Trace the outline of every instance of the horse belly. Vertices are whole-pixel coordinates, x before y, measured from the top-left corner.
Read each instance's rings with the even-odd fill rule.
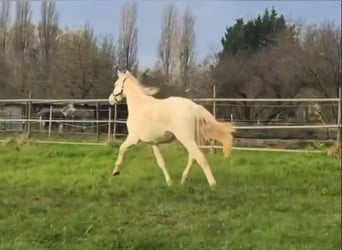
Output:
[[[149,133],[141,136],[141,138],[140,138],[142,142],[153,144],[161,144],[168,143],[172,142],[175,138],[174,134],[168,131],[164,131],[160,133],[156,133],[156,131],[151,132],[153,133]]]

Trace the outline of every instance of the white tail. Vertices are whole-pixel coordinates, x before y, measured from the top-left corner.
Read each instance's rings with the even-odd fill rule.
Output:
[[[233,142],[233,137],[231,134],[235,132],[235,128],[230,124],[217,121],[213,115],[207,110],[203,106],[199,105],[196,122],[196,129],[195,127],[196,135],[196,142],[201,145],[203,142],[208,141],[212,139],[219,141],[223,146],[223,153],[225,157],[229,156],[232,150]]]

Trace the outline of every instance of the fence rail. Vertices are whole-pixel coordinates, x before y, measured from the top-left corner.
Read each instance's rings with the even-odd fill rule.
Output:
[[[43,122],[50,122],[69,123],[104,123],[113,122],[123,124],[127,123],[125,122],[127,121],[119,120],[113,120],[115,119],[107,120],[95,120],[97,119],[91,120],[75,120],[57,119],[16,119],[4,119],[0,118],[0,122],[34,122],[38,123]]]
[[[314,124],[310,125],[279,125],[281,126],[273,125],[268,125],[242,126],[244,125],[235,126],[236,129],[296,129],[315,128],[319,129],[330,128],[341,128],[341,125],[335,124]],[[60,119],[62,120],[56,119],[58,120],[54,119],[49,120],[45,119],[4,119],[0,118],[0,122],[29,122],[33,123],[48,122],[71,123],[113,123],[126,124],[126,121],[122,120],[113,120],[115,119],[107,120],[70,120]]]
[[[257,102],[336,102],[340,101],[340,98],[192,98],[193,101],[200,102]],[[75,103],[73,104],[79,103],[83,104],[84,103],[90,104],[103,103],[108,103],[108,99],[0,99],[0,103],[25,103],[29,102],[36,103],[56,104]]]
[[[65,124],[66,126],[83,127],[73,124],[89,124],[89,128],[95,129],[98,136],[99,136],[101,126],[108,126],[106,133],[108,138],[112,138],[116,136],[117,132],[117,124],[126,124],[126,121],[118,118],[118,105],[114,105],[114,107],[110,107],[108,103],[108,99],[0,99],[0,106],[8,105],[20,105],[25,108],[24,115],[15,116],[8,115],[4,110],[2,116],[0,111],[0,131],[1,129],[1,124],[16,124],[20,123],[26,126],[22,131],[28,134],[35,129],[30,126],[35,124],[44,122],[48,124],[48,134],[50,138],[53,123]],[[304,102],[308,105],[316,104],[333,103],[336,105],[335,110],[337,109],[337,116],[336,123],[320,124],[295,124],[279,125],[269,124],[271,125],[260,124],[258,120],[252,120],[259,124],[253,125],[248,124],[249,120],[244,121],[240,120],[232,121],[237,130],[275,130],[288,129],[292,130],[301,129],[313,129],[317,130],[324,129],[337,129],[338,133],[338,138],[340,138],[341,122],[341,98],[284,98],[280,99],[274,98],[254,98],[250,99],[244,98],[215,98],[216,92],[217,91],[213,90],[213,98],[193,98],[192,100],[199,103],[208,103],[212,105],[212,114],[219,120],[216,115],[218,107],[222,108],[223,103],[228,103],[231,105],[237,106],[247,102],[251,104],[256,103],[259,108],[268,107],[267,105],[273,102],[279,105],[290,103],[294,106]],[[54,105],[65,105],[67,104],[88,104],[96,106],[92,111],[95,112],[94,119],[78,119],[78,120],[66,118],[62,119],[54,119],[51,115]],[[43,118],[32,115],[32,105],[41,105],[50,105],[49,118]],[[106,113],[106,117],[100,120],[98,114],[100,111]],[[109,109],[99,109],[99,105],[107,105]],[[215,148],[220,148],[215,143],[208,147]],[[84,111],[90,112],[92,109],[84,109]],[[266,124],[271,121],[265,121]]]

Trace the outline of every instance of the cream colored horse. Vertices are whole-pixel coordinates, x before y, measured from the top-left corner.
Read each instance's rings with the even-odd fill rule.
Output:
[[[183,185],[188,176],[195,159],[202,169],[210,186],[214,187],[216,182],[209,165],[204,155],[199,148],[198,143],[204,140],[214,139],[223,143],[223,151],[225,158],[229,155],[232,149],[233,138],[232,134],[235,130],[231,125],[216,121],[212,114],[203,107],[186,98],[176,97],[171,97],[164,99],[157,99],[151,96],[156,93],[158,89],[145,87],[128,71],[122,72],[118,71],[118,78],[115,84],[113,92],[109,97],[109,103],[113,105],[126,99],[128,110],[128,116],[127,123],[128,135],[126,139],[120,146],[118,156],[112,174],[116,175],[120,174],[125,152],[131,146],[136,144],[141,141],[152,145],[152,149],[158,165],[163,172],[167,185],[171,185],[171,178],[166,168],[164,160],[158,145],[164,143],[168,143],[176,139],[186,148],[189,154],[187,164],[183,173],[181,182]]]

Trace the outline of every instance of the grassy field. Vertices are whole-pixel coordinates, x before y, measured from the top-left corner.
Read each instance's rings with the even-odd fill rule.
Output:
[[[184,150],[175,145],[162,147],[168,169],[175,183],[170,189],[166,185],[161,170],[157,167],[150,148],[143,145],[131,149],[127,154],[125,165],[120,176],[112,177],[111,173],[118,147],[96,146],[28,145],[3,144],[0,147],[0,249],[16,250],[65,249],[81,250],[114,249],[169,249],[200,249],[231,250],[235,249],[272,250],[316,249],[321,250],[340,249],[341,239],[341,207],[340,203],[341,191],[340,173],[341,169],[339,160],[318,154],[250,152],[234,151],[230,158],[222,159],[221,152],[209,158],[217,183],[215,191],[210,190],[203,174],[197,165],[194,166],[188,181],[185,186],[180,185],[181,174],[186,164],[186,155]]]

